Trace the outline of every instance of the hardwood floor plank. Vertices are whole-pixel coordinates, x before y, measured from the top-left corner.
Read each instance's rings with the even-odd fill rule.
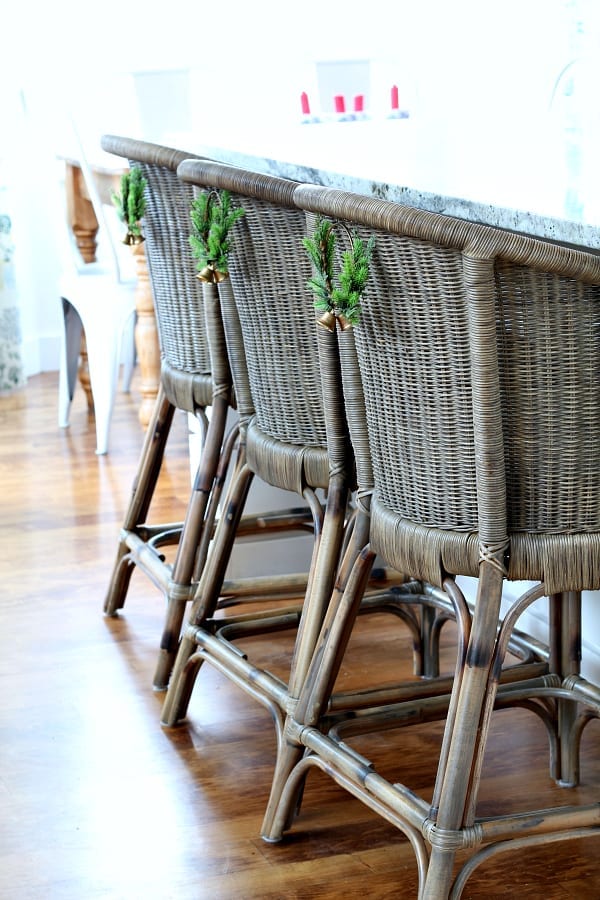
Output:
[[[359,898],[414,898],[417,880],[412,850],[402,835],[317,771],[308,778],[302,811],[287,839],[276,845],[264,844],[258,835],[269,788],[276,741],[269,714],[207,666],[202,670],[185,727],[168,730],[158,725],[162,697],[150,689],[165,601],[145,578],[135,572],[124,612],[118,619],[103,618],[102,603],[143,437],[138,421],[138,394],[118,395],[108,457],[94,455],[95,435],[82,398],[76,394],[69,431],[56,427],[57,376],[52,373],[33,377],[24,392],[0,399],[0,634],[4,637],[0,659],[0,898],[8,900],[288,900]],[[476,872],[464,893],[465,900],[506,896],[548,900],[600,897],[599,842],[590,839],[499,856]],[[541,727],[531,714],[498,714],[483,780],[482,807],[518,808],[525,790],[550,803],[567,803],[569,795],[547,779],[547,747]],[[440,729],[421,727],[357,743],[389,773],[400,772],[415,789],[431,790]],[[189,486],[186,419],[177,416],[155,506],[162,517],[177,520]],[[370,666],[383,676],[396,664],[398,635],[390,628],[374,659],[369,654],[371,620],[353,639],[352,662],[343,668],[348,684]],[[583,782],[576,796],[596,800],[600,774],[600,723],[593,722],[584,733]],[[270,638],[259,646],[275,671],[286,666],[285,646]]]

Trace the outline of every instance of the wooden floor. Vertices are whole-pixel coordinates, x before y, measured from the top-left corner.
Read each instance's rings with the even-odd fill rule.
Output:
[[[168,731],[159,726],[160,697],[150,687],[164,600],[142,576],[134,577],[124,614],[116,620],[102,617],[102,603],[142,438],[137,418],[138,395],[119,396],[113,422],[111,455],[95,457],[93,427],[78,394],[68,431],[56,428],[56,375],[34,376],[22,393],[0,400],[0,567],[1,571],[0,632],[3,642],[0,657],[0,899],[5,900],[193,900],[415,897],[416,873],[410,848],[400,834],[319,773],[308,780],[302,811],[287,839],[279,845],[266,845],[258,836],[274,754],[274,733],[268,714],[207,666],[201,672],[186,726]],[[550,900],[600,897],[600,841],[590,838],[526,853],[508,853],[481,868],[468,885],[465,898],[522,897]],[[539,723],[526,713],[505,712],[497,715],[483,788],[483,808],[516,809],[528,790],[549,805],[566,803],[569,796],[546,778],[546,745]],[[440,730],[430,726],[367,742],[368,754],[395,769],[417,790],[431,789]],[[176,518],[188,486],[186,420],[180,416],[168,454],[155,513],[165,519]],[[397,633],[392,629],[376,661],[369,659],[369,629],[377,626],[372,620],[355,642],[351,666],[390,667],[399,654]],[[583,780],[576,796],[594,799],[593,784],[600,784],[600,730],[594,722],[585,734]],[[261,648],[277,667],[283,650],[273,638]]]

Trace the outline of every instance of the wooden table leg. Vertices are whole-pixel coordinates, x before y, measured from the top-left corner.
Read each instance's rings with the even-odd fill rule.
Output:
[[[136,348],[140,370],[140,391],[142,398],[138,417],[143,427],[147,427],[151,417],[159,387],[161,363],[157,327],[144,246],[141,242],[131,247],[136,261],[137,285],[135,298],[137,318],[135,332]]]
[[[68,217],[78,248],[85,263],[93,263],[96,259],[98,223],[92,204],[87,195],[81,169],[77,165],[67,164],[65,168],[65,182]]]

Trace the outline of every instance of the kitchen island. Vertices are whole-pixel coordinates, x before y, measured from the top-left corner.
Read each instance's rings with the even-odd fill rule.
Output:
[[[453,122],[451,134],[447,124],[425,123],[416,118],[312,123],[281,127],[255,122],[253,126],[220,124],[207,130],[201,143],[181,137],[179,146],[189,146],[202,155],[253,170],[369,195],[429,210],[600,251],[600,182],[589,163],[592,147],[573,146],[574,137],[546,115],[530,121],[526,134],[500,130],[491,134],[475,129],[472,123]],[[462,140],[451,140],[458,132]]]

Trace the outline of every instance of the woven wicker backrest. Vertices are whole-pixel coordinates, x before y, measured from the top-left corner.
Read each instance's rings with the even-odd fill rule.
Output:
[[[155,308],[163,368],[167,370],[171,380],[183,386],[190,380],[177,376],[209,375],[212,369],[206,330],[202,285],[196,277],[196,268],[189,243],[189,236],[191,228],[190,207],[193,197],[193,187],[180,181],[176,174],[179,163],[193,154],[150,143],[112,135],[102,137],[102,149],[128,160],[130,165],[139,167],[148,182],[146,193],[147,206],[144,221],[145,249]]]
[[[362,424],[374,480],[373,533],[378,549],[403,570],[439,583],[445,572],[477,574],[482,545],[500,555],[510,538],[509,577],[545,580],[552,590],[600,586],[600,303],[600,260],[596,256],[508,232],[338,191],[302,186],[295,192],[298,206],[345,223],[366,237],[374,232],[377,243],[360,323],[342,344],[350,358],[356,354],[367,412]],[[366,444],[360,442],[361,421],[351,421],[359,474]]]
[[[251,422],[248,447],[249,459],[269,481],[295,489],[299,488],[303,477],[313,484],[326,483],[327,462],[326,449],[327,444],[313,300],[305,284],[311,275],[310,265],[302,246],[305,229],[305,215],[293,205],[294,182],[204,161],[187,161],[179,167],[179,177],[201,189],[227,189],[231,194],[233,206],[244,208],[245,215],[232,226],[229,261],[230,281],[236,309],[229,308],[226,293],[222,293],[222,305],[233,379],[240,415]],[[288,472],[278,468],[277,462],[287,455]],[[262,442],[259,459],[259,435]]]

